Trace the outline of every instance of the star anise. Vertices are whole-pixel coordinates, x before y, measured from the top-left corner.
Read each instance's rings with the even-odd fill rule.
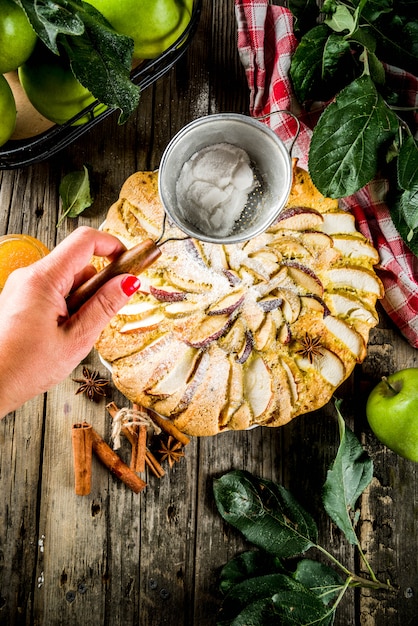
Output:
[[[185,456],[184,453],[182,443],[176,440],[173,436],[169,436],[166,443],[163,441],[161,441],[161,447],[158,451],[160,455],[161,462],[167,460],[169,464],[170,468],[172,468],[175,462],[179,462],[181,458]]]
[[[312,337],[307,333],[305,333],[305,336],[300,342],[302,346],[301,349],[297,350],[296,352],[309,360],[312,365],[315,356],[320,356],[324,353],[321,350],[321,343],[320,338],[316,337]]]
[[[109,381],[103,378],[99,378],[99,371],[91,371],[85,366],[83,366],[82,375],[83,373],[83,378],[79,379],[71,379],[80,385],[75,394],[86,393],[87,397],[92,401],[97,401],[99,396],[106,397],[106,389],[109,385]]]

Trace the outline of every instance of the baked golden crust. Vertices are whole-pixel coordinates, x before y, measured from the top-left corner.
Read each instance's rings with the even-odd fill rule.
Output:
[[[293,183],[287,206],[273,225],[264,233],[242,244],[215,245],[191,239],[164,243],[161,257],[141,275],[142,288],[103,331],[96,345],[98,352],[111,365],[115,386],[131,401],[152,409],[171,420],[184,432],[198,436],[213,435],[227,429],[244,429],[253,425],[280,426],[297,416],[317,409],[328,402],[335,390],[351,373],[355,365],[365,359],[369,330],[377,324],[376,300],[383,296],[383,286],[373,270],[379,258],[376,250],[356,229],[353,216],[340,210],[337,201],[325,198],[315,189],[307,173],[295,165]],[[116,235],[129,247],[148,237],[155,239],[161,234],[164,214],[158,195],[158,173],[138,172],[127,179],[121,190],[120,199],[110,208],[103,229]],[[167,224],[164,238],[185,236],[175,226]]]

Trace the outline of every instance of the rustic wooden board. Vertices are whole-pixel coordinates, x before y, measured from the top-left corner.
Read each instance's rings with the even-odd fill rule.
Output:
[[[351,569],[360,567],[355,552],[323,513],[319,494],[338,445],[338,430],[333,403],[280,429],[261,428],[192,441],[187,447],[185,458],[161,479],[146,473],[147,489],[139,495],[131,493],[94,459],[92,493],[87,497],[74,496],[70,430],[72,423],[87,420],[109,441],[111,426],[104,402],[96,405],[75,394],[76,384],[69,378],[43,397],[37,398],[0,422],[0,625],[69,626],[75,625],[213,626],[221,600],[217,585],[220,567],[246,545],[237,533],[225,525],[217,513],[212,493],[213,479],[234,468],[244,468],[262,477],[275,479],[291,489],[318,522],[321,544]],[[125,179],[137,169],[155,169],[169,140],[182,126],[201,115],[223,111],[248,112],[248,90],[236,49],[236,31],[233,1],[205,2],[198,33],[186,57],[165,77],[143,93],[138,112],[121,128],[114,115],[48,162],[12,171],[0,172],[0,233],[23,232],[37,236],[51,247],[81,223],[99,227]],[[393,581],[394,593],[349,591],[338,609],[335,625],[397,626],[416,625],[418,613],[417,501],[417,465],[399,458],[376,441],[366,423],[364,408],[367,394],[380,376],[407,366],[418,366],[417,352],[410,347],[383,314],[378,328],[372,332],[366,360],[340,389],[345,417],[372,456],[376,475],[361,501],[359,528],[363,549],[379,577]],[[58,230],[56,224],[60,214],[58,187],[63,174],[89,166],[95,202],[79,220],[66,220]],[[84,362],[111,379],[93,351]],[[124,400],[113,388],[110,398],[122,407]],[[129,446],[125,442],[119,454],[129,460]],[[81,375],[81,365],[73,374]]]

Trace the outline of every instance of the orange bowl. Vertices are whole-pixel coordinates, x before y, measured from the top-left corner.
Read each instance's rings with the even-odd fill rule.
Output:
[[[42,242],[31,236],[22,234],[8,234],[0,237],[0,291],[2,290],[9,275],[16,269],[27,266],[42,258],[48,254],[49,250]]]

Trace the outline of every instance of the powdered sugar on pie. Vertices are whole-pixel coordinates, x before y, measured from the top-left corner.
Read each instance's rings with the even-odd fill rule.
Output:
[[[129,400],[154,410],[174,422],[178,428],[191,435],[213,435],[227,429],[244,429],[256,424],[273,427],[283,425],[298,415],[317,409],[329,401],[335,390],[351,373],[355,365],[364,359],[370,329],[377,324],[376,302],[383,294],[382,285],[373,268],[378,261],[377,251],[356,229],[353,216],[340,210],[336,201],[325,198],[314,188],[307,173],[295,166],[293,184],[288,203],[274,224],[264,233],[246,242],[224,246],[194,240],[170,241],[162,246],[162,256],[141,276],[142,288],[104,330],[96,345],[101,356],[111,364],[114,383]],[[129,247],[148,237],[155,238],[162,228],[163,211],[158,196],[157,173],[139,172],[129,178],[123,186],[118,200],[109,210],[103,229],[118,236]],[[166,237],[183,234],[169,223]]]

